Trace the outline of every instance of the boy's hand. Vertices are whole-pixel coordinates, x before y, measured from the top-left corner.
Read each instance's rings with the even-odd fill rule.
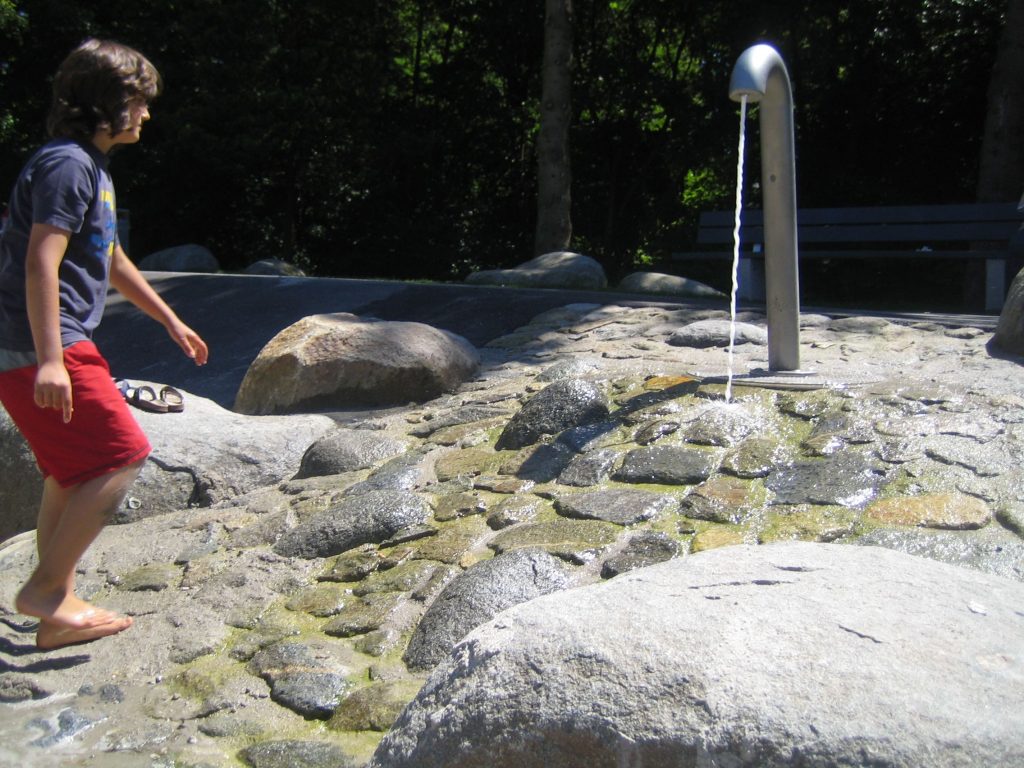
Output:
[[[208,358],[208,347],[199,334],[178,320],[167,327],[168,332],[172,339],[178,344],[188,357],[194,360],[197,365],[205,365]]]
[[[70,422],[73,412],[73,402],[71,381],[66,369],[62,363],[54,362],[40,365],[37,372],[34,390],[34,398],[36,405],[42,408],[51,408],[63,411],[63,418],[64,424]]]

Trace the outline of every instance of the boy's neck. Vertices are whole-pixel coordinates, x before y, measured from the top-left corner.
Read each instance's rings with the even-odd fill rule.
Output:
[[[108,130],[99,129],[95,132],[90,141],[102,154],[106,155],[114,145],[114,141]]]

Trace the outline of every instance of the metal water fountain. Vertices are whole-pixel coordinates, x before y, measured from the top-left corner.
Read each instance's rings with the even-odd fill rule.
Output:
[[[781,55],[769,44],[757,44],[744,51],[735,64],[730,80],[729,95],[732,100],[759,103],[765,252],[765,278],[770,376],[783,379],[806,377],[810,372],[800,370],[799,329],[799,280],[798,276],[793,106],[789,76]]]

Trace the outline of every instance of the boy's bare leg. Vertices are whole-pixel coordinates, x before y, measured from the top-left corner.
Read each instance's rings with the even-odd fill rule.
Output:
[[[69,629],[58,626],[45,619],[41,619],[36,635],[36,645],[42,650],[50,650],[69,645],[86,642],[117,633],[131,626],[133,620],[129,617],[112,614],[110,620],[105,623],[85,629]],[[50,476],[44,483],[43,496],[37,521],[36,540],[40,562],[49,544],[54,532],[58,526],[74,489],[64,489]],[[68,576],[66,588],[69,593],[74,593],[75,574],[73,570]]]
[[[80,558],[102,529],[113,512],[120,505],[141,468],[143,461],[139,462],[69,489],[62,489],[54,482],[47,480],[40,512],[37,533],[40,556],[36,570],[18,594],[15,605],[19,612],[39,618],[41,622],[39,644],[49,647],[92,639],[121,631],[131,624],[130,619],[92,605],[74,595],[75,569]]]

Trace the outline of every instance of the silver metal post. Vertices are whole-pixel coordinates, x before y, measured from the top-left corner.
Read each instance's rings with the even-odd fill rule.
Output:
[[[789,76],[780,54],[770,45],[760,44],[748,48],[737,60],[730,79],[729,97],[738,102],[745,94],[749,102],[760,102],[761,151],[765,244],[765,275],[768,333],[769,369],[773,371],[797,371],[800,367],[799,338],[799,282],[798,278],[793,108]]]

